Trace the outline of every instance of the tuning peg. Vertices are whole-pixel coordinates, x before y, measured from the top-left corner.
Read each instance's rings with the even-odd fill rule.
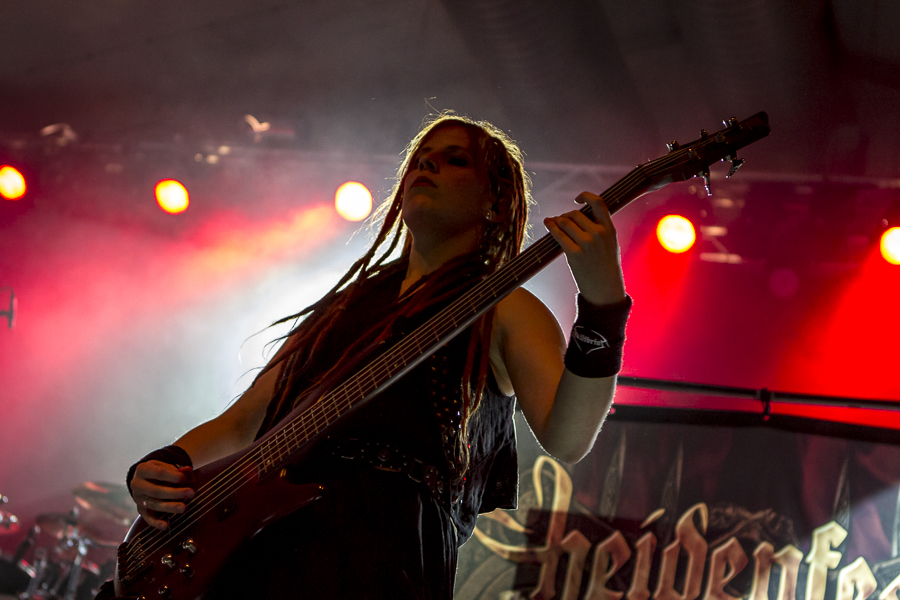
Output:
[[[701,172],[700,174],[704,182],[704,186],[708,196],[711,195],[710,178],[710,173],[709,168],[707,165]]]
[[[726,120],[723,120],[723,124],[725,127],[732,128],[736,127],[738,125],[738,121],[736,117],[732,117]]]
[[[708,132],[704,129],[701,129],[700,132],[700,139],[706,140],[709,136]]]
[[[738,169],[742,166],[744,161],[738,157],[734,156],[731,161],[732,166],[725,178],[729,178],[736,173]]]
[[[669,152],[673,152],[679,149],[680,147],[679,143],[675,140],[673,140],[673,141],[666,144],[667,148]]]

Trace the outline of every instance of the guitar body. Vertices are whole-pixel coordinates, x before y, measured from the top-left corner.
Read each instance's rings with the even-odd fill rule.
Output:
[[[177,600],[194,600],[202,598],[226,563],[242,545],[267,525],[321,498],[323,489],[319,484],[295,484],[290,482],[283,471],[261,478],[255,464],[240,460],[249,450],[195,470],[197,495],[187,505],[187,511],[170,519],[169,531],[155,530],[139,517],[118,549],[118,557],[114,585],[116,598],[155,598]],[[231,485],[227,491],[213,484],[225,471],[230,482],[239,477],[244,485]]]

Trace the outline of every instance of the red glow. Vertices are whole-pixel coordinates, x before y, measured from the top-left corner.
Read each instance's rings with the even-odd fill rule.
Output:
[[[114,393],[124,381],[137,379],[159,391],[169,385],[150,382],[166,363],[166,379],[182,380],[184,370],[207,364],[184,347],[191,336],[240,327],[243,317],[261,304],[265,289],[279,289],[286,269],[296,272],[299,265],[317,265],[333,254],[322,248],[343,248],[348,225],[335,214],[331,202],[321,202],[287,213],[253,219],[237,213],[208,215],[197,228],[184,227],[182,236],[158,236],[137,229],[88,220],[74,220],[60,216],[56,211],[36,211],[8,225],[0,235],[0,283],[14,288],[19,301],[15,329],[8,330],[4,318],[0,326],[0,456],[12,457],[16,448],[36,461],[0,460],[0,480],[19,507],[95,476],[114,467],[97,467],[112,457],[92,449],[97,444],[124,443],[103,433],[144,412],[136,405],[144,395]],[[223,323],[236,307],[242,307],[237,322]],[[202,346],[195,354],[215,354],[219,349]],[[52,335],[64,338],[65,344],[47,344]],[[72,507],[69,494],[59,507],[61,511]],[[79,456],[97,456],[85,465]],[[169,337],[183,325],[188,331]],[[196,400],[189,405],[201,407],[204,400]],[[267,305],[274,294],[264,297]]]
[[[881,254],[886,261],[894,265],[900,265],[900,227],[892,227],[885,231],[880,240],[880,248]]]
[[[687,251],[694,245],[696,238],[695,230],[691,222],[685,217],[678,215],[667,215],[659,221],[656,231],[657,238],[662,246],[671,253],[682,253]]]
[[[24,176],[15,168],[9,165],[2,165],[0,168],[0,196],[8,200],[17,200],[24,196],[27,190],[27,185]]]
[[[900,274],[894,266],[885,262],[875,249],[859,267],[858,275],[845,287],[840,296],[816,313],[811,314],[805,325],[806,329],[793,343],[791,354],[781,361],[786,365],[782,372],[783,381],[778,384],[779,389],[815,394],[852,397],[894,398],[900,397],[900,378],[892,377],[898,366],[897,344],[900,339],[900,321],[897,317],[897,299],[900,295]]]
[[[677,317],[685,308],[684,304],[688,299],[685,287],[690,275],[691,261],[687,255],[669,253],[659,246],[651,233],[642,241],[636,240],[632,247],[623,257],[628,293],[635,298],[642,298],[641,302],[636,302],[629,319],[625,357],[625,372],[649,376],[668,377],[673,367],[678,361],[678,353],[673,352],[664,341],[670,338],[681,322]]]
[[[181,260],[179,268],[172,268],[179,280],[174,283],[180,288],[205,293],[224,282],[233,282],[237,272],[245,277],[259,266],[260,261],[276,262],[286,260],[342,232],[334,212],[326,203],[302,209],[273,223],[254,223],[239,215],[222,213],[205,221],[192,237],[192,242],[196,248],[191,254],[190,260]]]
[[[189,205],[189,195],[184,185],[177,181],[172,179],[165,179],[157,183],[154,190],[157,203],[165,212],[172,214],[178,214],[185,211]]]

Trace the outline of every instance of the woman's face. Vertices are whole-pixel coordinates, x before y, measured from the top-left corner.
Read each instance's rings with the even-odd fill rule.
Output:
[[[486,169],[478,158],[478,154],[468,131],[464,126],[450,124],[439,128],[429,134],[422,142],[412,158],[403,181],[402,217],[416,240],[423,236],[472,236],[477,241],[494,202]]]

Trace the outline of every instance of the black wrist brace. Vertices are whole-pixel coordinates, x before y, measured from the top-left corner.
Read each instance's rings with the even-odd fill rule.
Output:
[[[577,300],[578,309],[564,361],[566,368],[575,375],[590,378],[608,377],[618,373],[621,367],[626,325],[632,304],[632,300],[630,296],[615,304],[604,306],[596,306],[588,302],[579,294]]]

